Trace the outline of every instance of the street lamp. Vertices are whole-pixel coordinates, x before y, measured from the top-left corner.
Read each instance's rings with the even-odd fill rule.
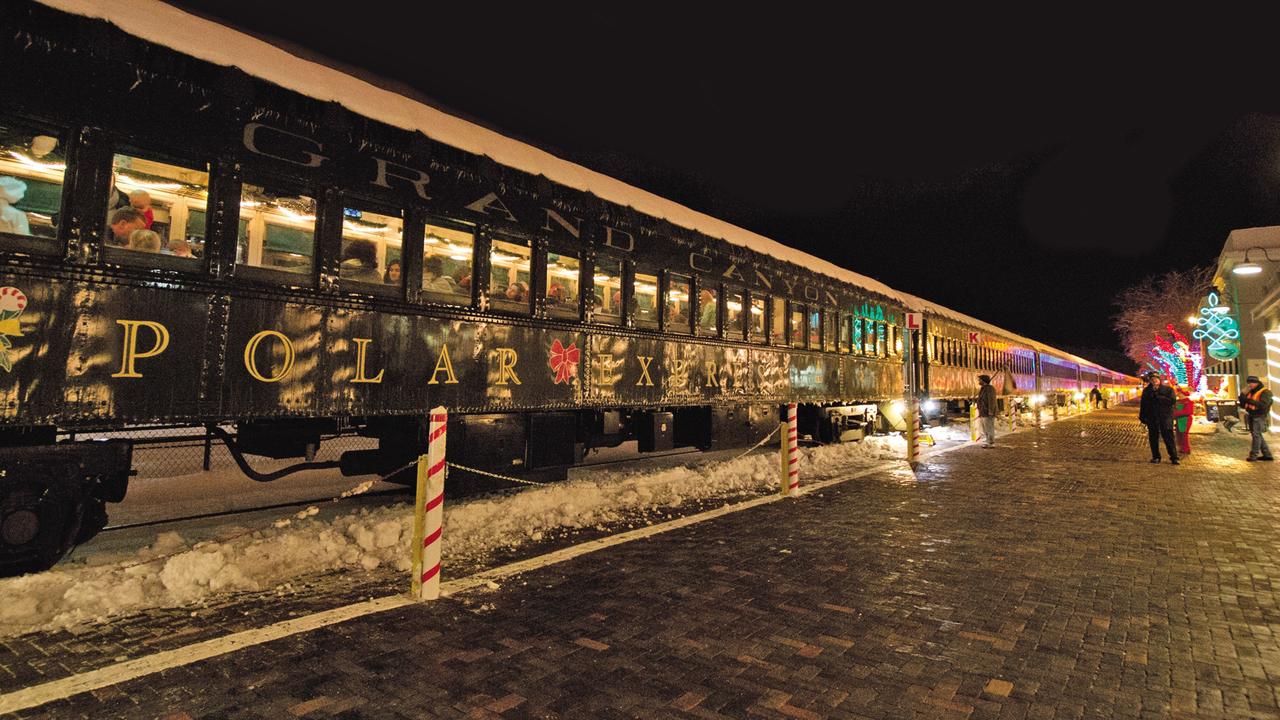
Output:
[[[1246,249],[1245,252],[1244,262],[1234,266],[1231,273],[1238,275],[1255,275],[1263,272],[1263,268],[1259,263],[1249,261],[1249,251],[1256,249],[1262,251],[1265,257],[1269,262],[1274,260],[1270,258],[1266,248],[1254,246]]]

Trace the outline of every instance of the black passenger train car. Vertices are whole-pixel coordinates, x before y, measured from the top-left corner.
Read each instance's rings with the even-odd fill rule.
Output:
[[[480,469],[556,476],[592,448],[637,440],[641,449],[747,447],[776,427],[780,403],[800,402],[813,436],[832,441],[860,437],[876,420],[875,407],[903,394],[901,320],[914,300],[881,284],[593,173],[158,2],[138,2],[100,9],[84,0],[13,1],[0,8],[0,96],[0,324],[0,567],[9,572],[44,567],[104,526],[104,503],[124,498],[131,462],[128,442],[70,442],[71,433],[161,424],[235,425],[232,452],[278,457],[309,457],[324,432],[349,428],[378,439],[378,449],[343,457],[344,472],[387,472],[422,452],[425,410],[439,404],[451,410],[451,458]],[[994,335],[961,347],[965,317],[924,308],[937,331],[928,335],[919,377],[955,396],[971,391],[973,369],[1015,367],[1023,387],[1037,389],[1043,347]],[[243,51],[243,62],[218,62],[219,53]]]

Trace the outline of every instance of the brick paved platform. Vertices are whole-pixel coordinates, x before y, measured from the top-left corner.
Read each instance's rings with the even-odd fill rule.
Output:
[[[1002,438],[997,449],[969,447],[927,460],[913,473],[903,470],[857,479],[793,501],[765,505],[528,573],[497,590],[386,612],[45,705],[19,716],[59,718],[420,718],[424,717],[737,718],[1280,718],[1280,472],[1274,464],[1244,463],[1247,435],[1196,436],[1194,453],[1179,467],[1148,464],[1145,436],[1131,407],[1092,414]]]

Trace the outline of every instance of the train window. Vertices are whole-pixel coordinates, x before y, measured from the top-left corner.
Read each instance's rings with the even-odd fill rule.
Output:
[[[862,318],[850,315],[848,320],[851,330],[850,344],[850,349],[852,353],[860,355],[864,354],[865,350],[864,345],[864,324]]]
[[[425,228],[423,251],[423,272],[422,285],[423,299],[433,302],[461,305],[470,304],[473,266],[474,233],[469,230],[428,223]]]
[[[621,316],[623,264],[621,260],[605,256],[597,257],[593,277],[593,288],[594,295],[592,307],[594,322],[620,324]]]
[[[805,347],[806,327],[807,314],[803,305],[796,304],[792,304],[790,316],[790,344],[794,347]]]
[[[147,255],[161,254],[187,259],[193,268],[197,266],[194,259],[203,255],[204,222],[209,180],[209,166],[192,167],[130,153],[115,153],[113,160],[113,176],[108,203],[107,229],[105,234],[107,247],[131,250],[118,256],[122,261],[150,265],[156,262]],[[198,225],[198,234],[189,233],[188,228],[193,224]]]
[[[645,328],[656,328],[658,324],[658,277],[656,273],[636,271],[634,275],[631,312],[636,325]]]
[[[0,233],[29,238],[23,244],[37,251],[54,251],[66,167],[65,148],[58,132],[50,128],[0,119]]]
[[[341,281],[395,288],[402,287],[402,253],[403,219],[401,215],[387,215],[357,208],[345,207],[342,224],[341,245],[341,261],[339,265],[339,277]]]
[[[530,282],[531,250],[528,245],[495,239],[491,241],[490,260],[490,300],[494,309],[523,313],[529,313],[531,301]]]
[[[888,344],[887,339],[888,329],[886,323],[876,323],[876,355],[880,357],[888,357]]]
[[[673,273],[667,273],[667,284],[665,291],[664,311],[666,320],[665,329],[669,332],[682,333],[687,334],[691,332],[690,314],[691,298],[690,279],[686,276]]]
[[[713,336],[717,333],[719,300],[715,286],[701,288],[699,294],[698,307],[699,319],[698,326],[701,335]]]
[[[847,354],[850,350],[850,316],[841,316],[837,315],[838,332],[837,347],[838,352]]]
[[[725,337],[736,340],[744,338],[744,316],[745,312],[744,301],[744,295],[740,290],[726,289],[725,294],[725,320],[724,333]]]
[[[787,311],[785,299],[774,297],[771,301],[770,326],[770,343],[778,346],[787,345]]]
[[[814,308],[810,307],[808,311],[808,347],[817,350],[822,350],[822,312],[820,308]]]
[[[548,314],[555,317],[568,318],[577,318],[579,314],[578,302],[579,292],[579,259],[571,253],[548,252],[547,257],[546,290],[545,303]]]
[[[751,338],[759,342],[764,342],[766,338],[766,299],[762,297],[756,297],[753,295],[750,299],[750,309],[749,330]]]
[[[823,350],[831,352],[837,350],[837,335],[836,326],[838,317],[836,312],[831,310],[826,310],[823,314]]]
[[[299,274],[310,274],[313,270],[317,205],[313,197],[278,188],[246,182],[242,187],[240,230],[237,245],[237,264]]]

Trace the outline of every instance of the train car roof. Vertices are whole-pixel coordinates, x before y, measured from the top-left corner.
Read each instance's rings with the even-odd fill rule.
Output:
[[[895,300],[902,300],[899,292],[883,283],[579,165],[331,67],[299,57],[268,42],[156,0],[107,3],[96,0],[36,0],[42,4],[75,15],[106,21],[131,35],[220,66],[234,66],[248,74],[318,100],[336,102],[358,114],[405,130],[422,132],[431,139],[533,175],[541,175],[557,183],[677,225],[847,282]]]

